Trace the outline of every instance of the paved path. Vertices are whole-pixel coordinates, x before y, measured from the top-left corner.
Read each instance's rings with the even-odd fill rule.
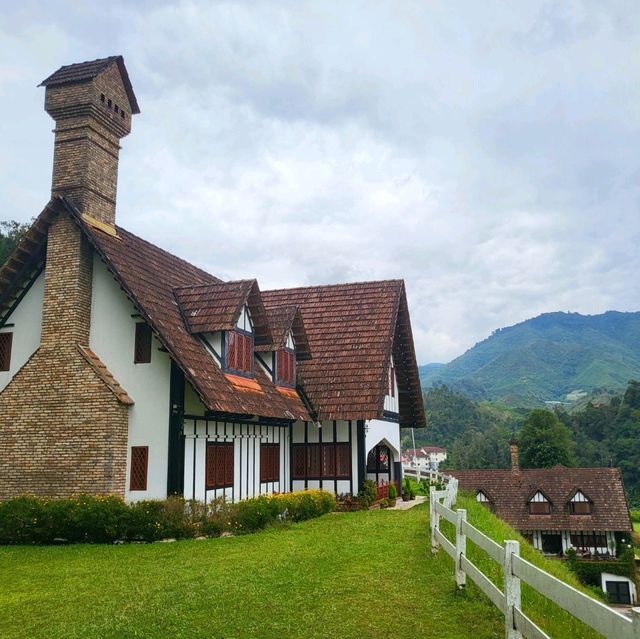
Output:
[[[414,500],[409,501],[405,502],[400,497],[397,501],[395,507],[391,508],[391,510],[406,510],[411,508],[426,501],[427,497],[418,495]]]

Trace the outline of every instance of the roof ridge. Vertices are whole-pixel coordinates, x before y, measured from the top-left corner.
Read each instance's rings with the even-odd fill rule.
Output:
[[[223,286],[244,283],[242,284],[257,283],[257,278],[252,278],[248,279],[232,280],[226,281],[220,280],[216,282],[205,283],[175,287],[172,289],[174,292],[188,290],[196,288],[202,288],[214,286]]]
[[[266,289],[262,292],[271,293],[285,291],[289,292],[293,291],[313,289],[326,289],[360,285],[385,284],[397,284],[405,282],[403,278],[392,278],[394,279],[372,280],[368,280],[352,281],[340,283],[314,285],[291,287],[284,287],[273,289]]]

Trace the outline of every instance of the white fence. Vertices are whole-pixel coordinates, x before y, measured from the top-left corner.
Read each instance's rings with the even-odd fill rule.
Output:
[[[436,553],[441,546],[454,560],[456,585],[461,589],[465,586],[467,575],[484,592],[505,617],[505,638],[510,639],[551,639],[548,635],[522,612],[520,585],[522,581],[607,638],[616,639],[640,639],[640,608],[632,608],[632,619],[625,616],[533,565],[519,555],[519,541],[505,541],[502,547],[466,521],[467,510],[459,509],[455,511],[451,509],[457,498],[458,480],[446,477],[446,490],[436,490],[432,487],[430,493],[430,519],[432,551]],[[467,537],[504,568],[504,591],[500,590],[482,571],[467,558],[466,551]],[[455,544],[445,537],[440,529],[441,517],[455,525],[456,536]]]

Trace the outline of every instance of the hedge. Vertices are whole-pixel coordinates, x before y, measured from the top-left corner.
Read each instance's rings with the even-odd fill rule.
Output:
[[[318,489],[284,494],[266,495],[233,503],[219,499],[207,504],[175,497],[163,501],[149,500],[127,503],[118,496],[81,494],[70,498],[50,498],[25,495],[0,502],[0,544],[105,543],[120,541],[155,541],[166,538],[179,539],[219,535],[226,531],[238,534],[257,531],[275,523],[291,521],[296,522],[320,516],[335,509],[335,497],[330,493]]]

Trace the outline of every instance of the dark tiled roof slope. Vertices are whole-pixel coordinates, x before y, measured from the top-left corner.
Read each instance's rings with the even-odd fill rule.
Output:
[[[425,426],[425,420],[414,349],[403,282],[399,280],[381,281],[263,291],[263,299],[268,312],[273,307],[296,304],[300,308],[312,355],[311,359],[299,362],[298,369],[306,395],[317,410],[319,419],[366,419],[383,416],[383,407],[390,356],[393,349],[400,393],[400,416],[402,426]]]
[[[245,303],[249,306],[255,332],[255,341],[257,345],[268,344],[272,341],[266,314],[256,279],[227,282],[220,282],[177,288],[174,293],[187,326],[192,333],[197,333],[233,330],[236,326]]]
[[[517,471],[498,469],[472,470],[452,470],[446,472],[458,478],[462,489],[475,492],[482,490],[489,499],[496,515],[503,519],[520,531],[544,530],[631,531],[631,523],[620,470],[616,468],[569,468],[559,465],[548,469],[524,469]],[[578,489],[592,501],[592,515],[570,515],[567,503]],[[552,504],[552,515],[529,515],[528,502],[539,489]]]
[[[140,112],[139,108],[122,56],[112,56],[105,58],[62,66],[56,71],[41,82],[39,86],[59,86],[90,81],[107,69],[110,65],[114,63],[118,64],[125,88],[131,107],[132,113],[136,114]]]

